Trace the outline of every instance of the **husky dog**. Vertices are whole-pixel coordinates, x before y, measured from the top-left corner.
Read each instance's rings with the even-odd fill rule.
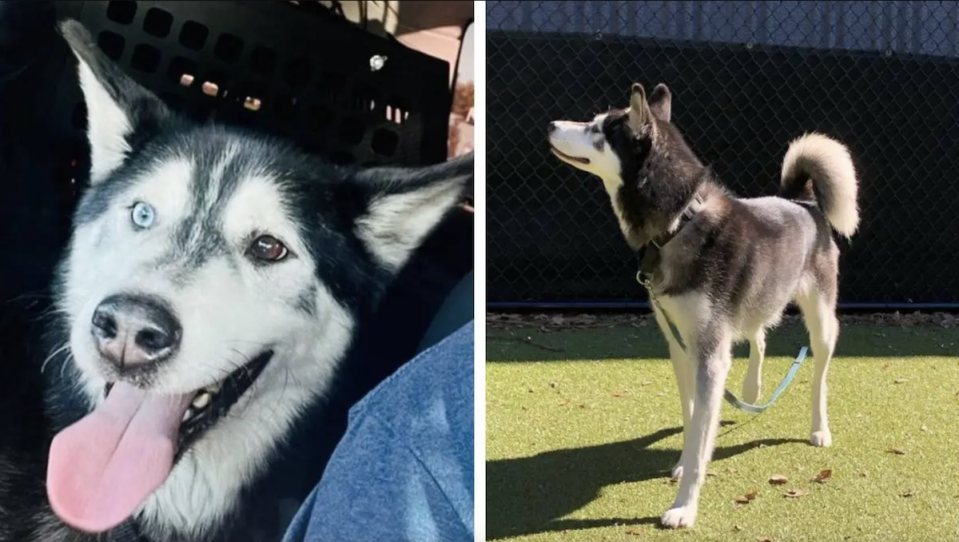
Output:
[[[754,403],[760,396],[765,330],[778,324],[789,301],[796,301],[804,316],[815,360],[812,390],[812,446],[830,446],[832,439],[827,419],[826,375],[839,330],[836,312],[839,250],[832,231],[849,239],[858,228],[857,176],[847,147],[821,134],[807,134],[791,143],[783,160],[780,196],[745,199],[728,192],[693,152],[671,120],[671,93],[664,84],[657,85],[647,99],[643,85],[633,84],[629,107],[598,115],[589,122],[555,121],[547,129],[552,152],[565,163],[601,178],[628,246],[643,254],[641,268],[648,278],[656,320],[667,340],[679,388],[684,425],[684,446],[672,476],[682,479],[675,502],[661,518],[662,525],[672,528],[692,526],[696,520],[700,489],[714,449],[719,414],[735,342],[749,341],[750,361],[743,387],[743,399]],[[681,345],[671,331],[670,322],[677,328]]]
[[[195,125],[182,119],[105,57],[80,23],[67,20],[60,29],[78,62],[79,79],[89,114],[90,184],[77,208],[71,242],[59,269],[50,347],[24,374],[43,372],[46,430],[36,430],[34,408],[0,414],[0,541],[117,540],[119,530],[153,542],[268,539],[247,521],[265,490],[260,482],[289,456],[281,452],[306,413],[326,396],[361,324],[368,321],[384,291],[420,244],[454,206],[473,173],[473,154],[435,166],[420,168],[336,168],[281,142],[223,127]],[[5,368],[22,362],[4,357]]]

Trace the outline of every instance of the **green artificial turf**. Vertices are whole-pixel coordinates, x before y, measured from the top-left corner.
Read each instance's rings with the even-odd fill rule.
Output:
[[[959,330],[933,327],[905,328],[860,324],[844,325],[829,377],[829,413],[834,445],[828,449],[809,446],[811,356],[792,384],[771,409],[757,417],[723,405],[717,449],[703,491],[696,525],[690,530],[669,531],[658,528],[658,519],[674,500],[677,487],[669,482],[668,471],[678,459],[682,441],[679,397],[663,339],[652,325],[549,331],[531,329],[492,329],[488,332],[486,373],[487,538],[491,540],[558,541],[648,540],[839,541],[959,540]],[[762,399],[766,399],[786,373],[793,357],[807,340],[803,327],[789,324],[768,335]],[[728,386],[738,397],[747,362],[748,349],[738,346]],[[758,490],[755,500],[738,507],[734,499]],[[810,480],[826,468],[833,474],[822,484]],[[786,476],[788,483],[777,487],[767,482],[774,475]],[[786,498],[783,494],[795,488],[809,493],[801,498]]]

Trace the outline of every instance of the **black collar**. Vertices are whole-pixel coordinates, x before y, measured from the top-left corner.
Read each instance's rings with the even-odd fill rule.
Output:
[[[638,249],[636,253],[639,264],[640,273],[648,276],[658,264],[660,250],[671,240],[682,231],[687,224],[692,221],[698,212],[703,207],[704,202],[701,196],[696,195],[692,201],[686,206],[679,218],[679,222],[674,230],[665,232],[655,237]]]

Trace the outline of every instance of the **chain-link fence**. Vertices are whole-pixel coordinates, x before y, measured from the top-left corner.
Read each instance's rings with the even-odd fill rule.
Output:
[[[487,2],[487,195],[487,298],[490,307],[550,305],[646,305],[644,291],[634,282],[635,262],[621,235],[600,181],[561,163],[547,150],[546,123],[561,118],[585,120],[610,107],[626,107],[631,82],[666,83],[673,92],[673,119],[698,154],[732,190],[745,197],[775,194],[782,160],[789,141],[807,131],[822,131],[842,140],[852,151],[860,175],[862,224],[851,243],[842,243],[840,299],[843,306],[959,306],[959,2],[537,2]]]

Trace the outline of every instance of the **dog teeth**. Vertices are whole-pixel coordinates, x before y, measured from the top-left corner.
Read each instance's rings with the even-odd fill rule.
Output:
[[[193,415],[193,410],[188,408],[184,414],[182,420],[182,422],[187,422]]]
[[[202,409],[209,405],[211,398],[211,393],[203,392],[196,397],[192,403],[192,405],[198,409]]]
[[[221,382],[217,382],[207,387],[206,386],[205,390],[212,394],[216,394],[220,391],[222,387],[222,383]]]

